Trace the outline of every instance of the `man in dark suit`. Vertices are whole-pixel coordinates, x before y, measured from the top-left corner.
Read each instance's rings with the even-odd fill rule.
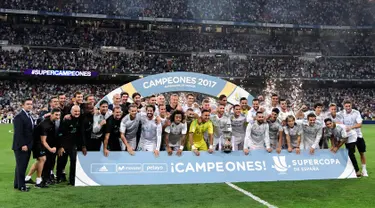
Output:
[[[27,98],[22,101],[22,108],[21,112],[16,115],[13,121],[14,131],[12,150],[14,151],[16,162],[15,175],[14,184],[14,188],[19,190],[25,192],[29,191],[29,187],[26,187],[25,182],[25,175],[30,157],[31,152],[33,145],[33,135],[34,121],[30,114],[33,107],[33,103],[31,98]]]

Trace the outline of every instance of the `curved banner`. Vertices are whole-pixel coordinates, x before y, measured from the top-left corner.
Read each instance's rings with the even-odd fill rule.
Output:
[[[75,183],[76,186],[126,185],[172,184],[207,183],[236,182],[284,181],[291,180],[339,179],[350,178],[356,178],[355,171],[349,157],[346,149],[341,149],[335,155],[328,150],[318,150],[313,156],[307,151],[302,151],[300,155],[284,151],[280,154],[274,153],[268,153],[263,150],[257,150],[253,151],[246,157],[242,151],[233,152],[228,154],[220,152],[215,152],[211,155],[206,152],[201,152],[201,156],[196,156],[191,152],[184,152],[181,157],[175,156],[168,156],[166,152],[160,152],[160,156],[155,158],[152,152],[136,152],[136,156],[131,156],[126,152],[111,152],[109,157],[104,157],[101,152],[89,152],[86,157],[79,153],[77,159],[77,169]]]
[[[111,103],[114,94],[125,92],[129,93],[130,97],[133,93],[138,92],[144,97],[146,97],[157,94],[171,92],[183,92],[185,91],[205,94],[214,97],[218,97],[223,94],[227,96],[228,102],[232,104],[238,104],[242,97],[247,97],[249,105],[252,101],[254,97],[242,88],[232,83],[222,79],[204,74],[185,72],[173,72],[169,73],[166,73],[148,76],[126,84],[114,90],[104,97],[104,99]]]

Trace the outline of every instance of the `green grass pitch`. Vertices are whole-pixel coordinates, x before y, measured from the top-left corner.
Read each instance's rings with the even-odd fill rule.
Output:
[[[14,155],[11,149],[12,138],[11,125],[0,125],[0,208],[36,207],[41,208],[51,208],[64,207],[68,208],[83,207],[97,208],[118,207],[190,207],[264,207],[264,206],[225,184],[164,185],[136,186],[92,187],[69,187],[64,184],[45,189],[36,189],[32,187],[31,191],[27,193],[19,192],[13,189],[13,182],[15,162]],[[349,207],[364,208],[375,207],[375,153],[374,149],[375,126],[365,125],[362,130],[367,144],[367,167],[370,177],[357,179],[343,180],[306,181],[286,182],[234,183],[239,187],[246,190],[277,207],[325,208],[334,207]]]

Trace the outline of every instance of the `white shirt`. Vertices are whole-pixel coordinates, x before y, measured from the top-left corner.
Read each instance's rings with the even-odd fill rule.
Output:
[[[322,126],[324,126],[324,120],[326,116],[325,116],[323,112],[322,112],[318,115],[314,112],[316,111],[308,111],[304,113],[304,119],[307,123],[308,122],[307,117],[308,115],[312,113],[313,114],[316,116],[316,123]]]
[[[263,149],[266,147],[267,149],[270,148],[269,128],[269,127],[268,123],[266,123],[258,124],[258,122],[254,122],[254,124],[248,124],[246,131],[246,134],[244,144],[244,149]]]
[[[362,124],[363,119],[362,118],[360,112],[354,109],[352,109],[350,113],[347,113],[346,110],[341,111],[340,114],[340,118],[342,123],[347,126],[353,126],[356,124]],[[354,129],[356,132],[358,137],[361,138],[363,137],[361,130],[361,128],[358,128]]]
[[[186,104],[182,106],[183,112],[186,112],[189,108],[193,109],[193,112],[199,115],[201,114],[201,110],[200,109],[195,107],[194,104],[190,106],[187,105],[189,104]]]
[[[246,120],[248,123],[252,123],[254,122],[254,118],[259,109],[257,110],[256,110],[253,108],[251,108],[248,112],[246,116]]]
[[[214,145],[218,144],[220,139],[224,139],[226,133],[230,133],[232,129],[231,128],[231,120],[229,116],[224,113],[220,119],[218,115],[211,115],[211,117],[210,119],[213,124],[214,130]]]
[[[290,115],[294,116],[295,118],[295,115],[293,111],[292,110],[288,110],[285,112],[284,112],[280,109],[279,115],[278,118],[277,118],[280,123],[281,123]]]

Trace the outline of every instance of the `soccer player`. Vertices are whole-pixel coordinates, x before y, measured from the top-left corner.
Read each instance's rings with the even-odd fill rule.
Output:
[[[322,127],[321,125],[316,123],[316,115],[313,113],[311,113],[307,115],[308,122],[306,125],[306,123],[302,125],[303,131],[303,136],[304,148],[310,150],[310,154],[314,154],[315,150],[315,149],[319,148],[319,143],[322,137]]]
[[[338,113],[337,112],[337,105],[335,103],[331,103],[329,106],[329,111],[326,116],[326,118],[330,118],[332,121],[336,123],[340,123],[341,117],[342,116]]]
[[[177,151],[176,154],[180,157],[184,148],[186,135],[187,131],[187,124],[183,121],[184,117],[184,113],[181,111],[175,110],[172,114],[170,118],[171,120],[171,125],[165,128],[166,135],[165,136],[165,140],[166,148],[168,152],[169,155],[172,155],[173,151]]]
[[[235,147],[234,143],[234,139],[231,138],[231,129],[232,131],[231,125],[231,121],[230,117],[226,114],[225,113],[225,105],[221,104],[219,104],[217,108],[216,113],[211,115],[211,122],[213,123],[214,133],[214,140],[213,144],[216,150],[221,150],[226,140],[226,139],[230,138],[233,148]]]
[[[140,122],[140,114],[138,115],[137,107],[134,103],[129,106],[129,114],[124,117],[121,122],[120,127],[120,136],[122,140],[122,141],[126,141],[128,145],[127,145],[123,142],[125,146],[129,146],[126,150],[132,155],[134,150],[135,152],[137,145],[137,133],[139,128]]]
[[[280,105],[280,112],[278,118],[278,120],[282,126],[285,126],[286,125],[285,121],[288,116],[291,115],[294,117],[295,117],[294,112],[292,110],[288,109],[287,102],[285,99],[280,99],[279,103]]]
[[[368,177],[368,173],[366,167],[366,159],[365,155],[366,149],[366,144],[361,131],[362,122],[363,120],[359,111],[352,109],[352,103],[349,101],[345,101],[344,104],[344,110],[340,112],[340,116],[341,118],[340,122],[344,124],[346,126],[346,130],[348,131],[352,130],[352,129],[356,131],[358,137],[356,143],[357,148],[360,154],[362,166],[362,176],[367,177]]]
[[[207,110],[207,111],[211,112],[211,108],[210,101],[209,99],[204,99],[202,102],[202,109],[200,110],[204,111],[202,110]],[[199,115],[202,113],[199,113],[201,112],[197,113]]]
[[[142,109],[143,106],[141,102],[141,96],[140,94],[136,92],[137,93],[133,93],[132,98],[134,103],[140,111],[141,108]]]
[[[279,102],[279,98],[277,94],[272,94],[271,97],[271,103],[269,104],[267,104],[264,102],[258,97],[258,98],[260,101],[260,105],[264,107],[265,109],[265,111],[267,115],[271,115],[274,108],[278,108],[280,110]]]
[[[244,148],[243,148],[245,155],[248,155],[250,150],[260,149],[264,149],[265,147],[268,152],[272,152],[272,149],[270,145],[269,131],[269,127],[267,123],[265,122],[264,121],[264,116],[262,112],[258,112],[256,116],[256,120],[253,124],[249,123],[247,127],[246,132],[244,144]]]
[[[271,106],[272,110],[274,108],[279,108],[278,103],[279,105],[279,98],[277,94],[272,94],[271,99]]]
[[[241,112],[242,114],[247,115],[249,110],[252,108],[248,105],[248,101],[247,98],[243,97],[240,99]]]
[[[159,111],[157,115],[154,116],[159,116],[161,120],[163,126],[168,119],[169,115],[169,114],[166,109],[166,105],[162,104],[163,105],[159,105]]]
[[[156,96],[155,95],[151,95],[149,98],[149,105],[151,105],[156,106],[157,102]]]
[[[227,96],[223,94],[219,96],[219,104],[224,105],[225,107],[225,112],[229,113],[233,106],[229,104],[228,105]]]
[[[256,115],[259,110],[259,99],[253,99],[252,103],[252,107],[248,112],[247,117],[246,119],[248,123],[253,122],[255,119]]]
[[[293,150],[297,153],[295,154],[300,154],[301,144],[301,138],[303,131],[301,124],[297,124],[296,121],[295,117],[291,115],[288,115],[286,119],[286,124],[283,128],[284,132],[286,136],[286,140],[288,149],[288,152],[292,152]]]
[[[277,119],[278,117],[279,112],[280,112],[278,108],[274,108],[268,120],[267,121],[269,126],[269,130],[270,142],[272,148],[277,150],[278,153],[282,152],[281,151],[283,140],[283,128]]]
[[[60,126],[57,145],[58,149],[58,154],[59,158],[57,166],[57,182],[61,182],[63,178],[63,171],[67,162],[68,156],[70,160],[69,185],[74,185],[75,181],[76,160],[77,150],[77,146],[79,147],[82,143],[82,137],[80,136],[81,130],[80,132],[81,126],[81,118],[80,120],[81,110],[78,105],[74,105],[71,109],[71,119],[62,121]]]
[[[157,96],[157,105],[165,105],[165,99],[164,95],[161,94]]]
[[[324,119],[325,117],[323,113],[322,112],[323,108],[323,104],[321,103],[318,103],[314,104],[314,111],[308,111],[304,113],[304,117],[306,120],[307,122],[307,116],[312,113],[313,114],[316,116],[316,123],[322,126],[324,126]]]
[[[234,113],[232,117],[231,118],[232,138],[234,141],[235,146],[234,148],[235,150],[239,150],[243,149],[244,145],[244,140],[246,133],[246,126],[247,124],[245,115],[242,114],[240,105],[234,105]]]
[[[193,94],[189,93],[188,95],[187,93],[186,100],[187,98],[187,102],[186,104],[182,106],[183,112],[185,112],[189,109],[191,109],[195,112],[194,113],[200,114],[200,111],[199,106],[196,102],[195,104],[195,98]]]
[[[117,106],[113,108],[113,115],[109,117],[106,121],[105,129],[104,131],[105,135],[104,137],[103,148],[104,156],[106,157],[108,156],[110,151],[122,151],[123,148],[121,147],[120,138],[121,138],[120,134],[120,130],[122,115],[121,107]],[[127,142],[123,141],[128,149]]]
[[[211,121],[209,120],[210,116],[210,111],[208,110],[203,110],[200,118],[193,120],[193,121],[190,126],[189,133],[189,143],[191,146],[191,150],[198,156],[200,155],[199,151],[207,151],[207,149],[209,153],[212,153],[214,149],[213,142],[213,125]],[[204,133],[207,132],[209,136],[209,143],[210,145],[208,149],[207,146],[206,142],[204,138]]]
[[[162,125],[160,119],[161,118],[155,118],[154,116],[155,106],[150,105],[146,107],[146,110],[147,116],[141,118],[141,136],[138,147],[138,151],[149,151],[153,152],[156,157],[158,158],[161,145],[162,137]]]
[[[102,144],[103,138],[104,127],[106,123],[106,119],[110,117],[112,115],[112,111],[108,110],[108,102],[104,100],[99,103],[99,112],[96,114],[92,115],[84,121],[84,124],[87,128],[92,125],[92,132],[85,135],[85,140],[87,151],[100,151],[100,148]],[[88,122],[90,123],[91,120],[92,122],[91,124],[86,123]]]
[[[355,169],[357,177],[360,177],[361,175],[355,155],[355,149],[357,138],[357,133],[353,130],[346,131],[346,129],[345,125],[340,124],[336,124],[331,118],[326,118],[324,121],[325,125],[324,129],[325,131],[324,132],[330,136],[331,142],[331,152],[336,153],[340,147],[344,144],[345,144],[346,148],[347,148],[349,157]]]

